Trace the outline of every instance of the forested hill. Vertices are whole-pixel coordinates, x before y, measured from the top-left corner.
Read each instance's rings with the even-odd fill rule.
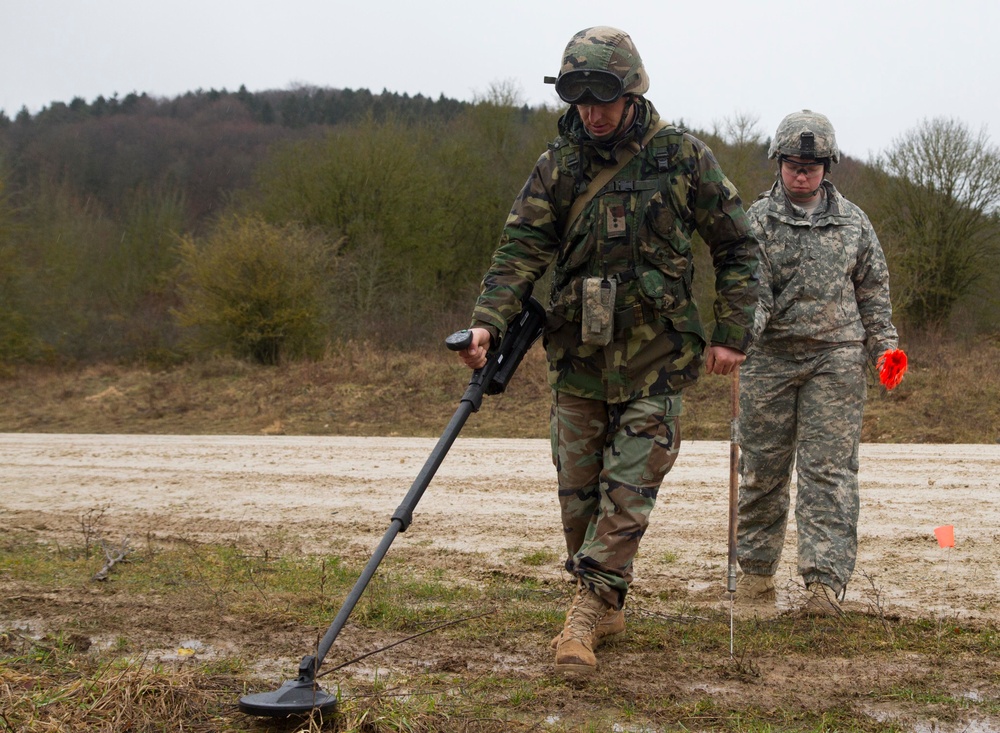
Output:
[[[295,90],[251,93],[243,86],[236,92],[214,90],[190,92],[172,99],[159,99],[136,93],[87,101],[78,97],[69,102],[54,102],[33,116],[24,108],[12,119],[0,110],[0,174],[7,173],[9,189],[27,191],[43,180],[58,181],[111,211],[123,211],[131,194],[138,188],[183,191],[191,223],[218,209],[228,192],[249,186],[253,171],[275,142],[315,137],[326,127],[392,120],[404,124],[443,124],[460,116],[470,103],[440,97],[436,100],[385,91],[378,95],[366,90],[303,88]]]
[[[37,113],[0,114],[0,372],[17,364],[118,362],[173,363],[220,352],[267,364],[332,354],[348,340],[384,340],[388,334],[394,347],[436,342],[467,314],[512,202],[555,129],[560,109],[526,107],[510,87],[500,84],[472,103],[391,93],[310,88],[261,92],[196,91],[166,100],[141,94],[53,103]],[[839,189],[868,213],[876,227],[892,272],[893,300],[900,326],[951,334],[996,333],[1000,315],[1000,153],[958,120],[936,119],[921,123],[878,161],[843,160],[830,174]],[[737,114],[709,130],[692,130],[708,143],[747,204],[774,181],[775,164],[767,159],[768,139],[756,118]],[[714,291],[710,256],[695,237],[695,298],[709,319]]]
[[[556,110],[527,108],[501,87],[474,103],[382,92],[306,88],[252,93],[241,90],[193,92],[169,100],[143,94],[53,103],[33,116],[24,110],[0,121],[0,364],[41,361],[176,360],[204,352],[231,351],[265,360],[314,356],[339,340],[393,329],[403,344],[431,339],[424,327],[430,320],[451,321],[450,307],[466,309],[511,203],[555,126]],[[204,280],[213,275],[242,279],[226,291],[236,304],[206,301],[220,284]]]
[[[99,118],[116,115],[164,116],[190,120],[221,101],[226,108],[239,107],[248,118],[263,124],[277,124],[287,127],[300,127],[310,124],[334,124],[359,121],[371,114],[376,120],[391,115],[410,121],[426,118],[451,119],[469,104],[442,96],[435,101],[419,94],[412,97],[385,90],[380,94],[372,94],[369,90],[331,89],[301,87],[293,90],[274,90],[252,93],[242,85],[238,91],[214,90],[189,92],[174,99],[154,98],[145,93],[132,92],[120,99],[117,94],[109,98],[100,95],[90,103],[78,96],[68,103],[54,102],[33,116],[24,108],[16,115],[15,122],[56,123],[77,122],[89,117]],[[0,111],[0,125],[11,124],[6,111]]]

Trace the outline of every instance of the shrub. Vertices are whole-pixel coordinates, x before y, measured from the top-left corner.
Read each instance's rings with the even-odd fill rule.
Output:
[[[197,352],[224,352],[262,364],[273,365],[285,358],[320,356],[325,345],[328,316],[328,272],[333,266],[335,245],[318,233],[293,224],[271,225],[256,217],[236,216],[219,222],[201,246],[191,237],[183,238],[180,246],[182,306],[175,312],[179,325],[187,330],[185,342]]]

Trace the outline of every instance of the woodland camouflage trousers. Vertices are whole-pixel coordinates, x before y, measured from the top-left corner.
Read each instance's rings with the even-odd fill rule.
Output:
[[[659,395],[617,405],[555,392],[553,396],[550,423],[553,458],[558,477],[558,493],[568,554],[565,568],[613,607],[621,609],[632,577],[632,564],[655,502],[660,484],[675,462],[680,446],[679,421],[681,402],[680,395]]]
[[[857,551],[857,525],[859,513],[858,456],[866,387],[864,350],[860,344],[840,347],[799,359],[782,358],[754,351],[741,367],[739,432],[741,450],[738,519],[738,559],[743,572],[770,575],[775,574],[784,543],[789,510],[791,476],[794,463],[797,478],[795,515],[797,531],[798,572],[807,584],[819,581],[841,593],[854,571]]]

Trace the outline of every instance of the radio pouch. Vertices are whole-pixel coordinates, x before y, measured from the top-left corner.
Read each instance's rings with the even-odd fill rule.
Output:
[[[583,280],[582,295],[582,343],[591,345],[604,346],[611,342],[614,329],[614,314],[616,291],[616,281],[598,277],[588,277]]]

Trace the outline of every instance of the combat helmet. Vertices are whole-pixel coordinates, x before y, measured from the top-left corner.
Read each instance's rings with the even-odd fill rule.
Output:
[[[788,115],[780,122],[768,152],[769,159],[781,156],[794,156],[802,158],[829,159],[833,164],[840,161],[840,153],[836,140],[834,129],[830,121],[825,115],[805,109]]]
[[[628,34],[616,28],[605,26],[596,26],[579,31],[571,39],[564,52],[558,77],[545,77],[544,82],[555,84],[557,94],[567,104],[604,104],[614,102],[625,94],[644,95],[649,89],[649,79],[637,49]]]

